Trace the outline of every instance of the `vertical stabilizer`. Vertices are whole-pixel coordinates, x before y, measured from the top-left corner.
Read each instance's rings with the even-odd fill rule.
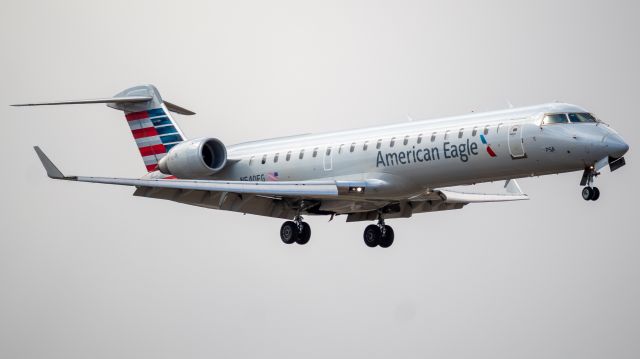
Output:
[[[172,147],[186,139],[184,135],[170,114],[156,87],[152,85],[142,85],[127,89],[115,95],[114,98],[127,97],[150,97],[151,99],[144,102],[126,103],[116,102],[107,104],[109,107],[123,111],[146,168],[150,172],[155,170],[159,161]]]

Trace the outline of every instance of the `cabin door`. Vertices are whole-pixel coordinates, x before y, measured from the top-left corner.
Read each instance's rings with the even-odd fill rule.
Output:
[[[508,143],[509,149],[512,159],[524,158],[526,155],[525,150],[523,144],[523,128],[522,124],[514,124],[509,127],[508,136]]]
[[[331,147],[327,147],[324,154],[323,159],[323,166],[325,171],[331,171],[332,169],[332,149]]]

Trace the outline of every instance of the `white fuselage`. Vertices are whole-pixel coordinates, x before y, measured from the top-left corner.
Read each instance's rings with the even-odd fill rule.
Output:
[[[601,122],[589,123],[542,125],[542,117],[550,113],[588,112],[582,108],[566,104],[553,103],[536,106],[483,113],[473,113],[456,117],[321,134],[304,135],[242,143],[228,147],[228,156],[234,162],[210,179],[258,181],[290,181],[331,179],[358,181],[374,181],[376,190],[366,194],[367,198],[404,198],[434,188],[581,170],[612,154],[611,141],[622,141],[608,125]]]

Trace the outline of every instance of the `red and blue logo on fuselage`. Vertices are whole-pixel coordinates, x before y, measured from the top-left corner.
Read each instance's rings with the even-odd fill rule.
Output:
[[[487,153],[492,157],[496,157],[497,156],[495,152],[493,151],[491,147],[488,143],[484,135],[482,134],[480,134],[480,138],[482,143],[486,146]]]

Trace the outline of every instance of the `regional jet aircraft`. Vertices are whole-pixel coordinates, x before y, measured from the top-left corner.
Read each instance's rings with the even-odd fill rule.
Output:
[[[563,103],[554,103],[482,113],[472,113],[456,117],[318,134],[310,134],[254,141],[227,146],[217,138],[206,137],[187,139],[169,112],[193,116],[191,111],[163,100],[154,85],[144,85],[127,89],[110,98],[87,100],[26,104],[18,106],[101,103],[123,112],[148,173],[138,179],[73,176],[65,176],[38,147],[34,148],[51,179],[133,186],[135,196],[163,199],[197,206],[286,219],[280,230],[281,240],[285,243],[307,244],[311,235],[310,225],[302,220],[304,215],[346,216],[346,221],[377,221],[364,229],[364,241],[367,246],[387,248],[394,242],[394,231],[384,220],[409,217],[417,213],[457,209],[471,203],[526,200],[515,178],[581,171],[582,197],[588,201],[596,201],[601,193],[592,183],[606,165],[613,171],[625,165],[624,155],[629,147],[613,129],[582,107]],[[506,181],[500,193],[475,193],[450,187],[469,185],[492,181]]]

